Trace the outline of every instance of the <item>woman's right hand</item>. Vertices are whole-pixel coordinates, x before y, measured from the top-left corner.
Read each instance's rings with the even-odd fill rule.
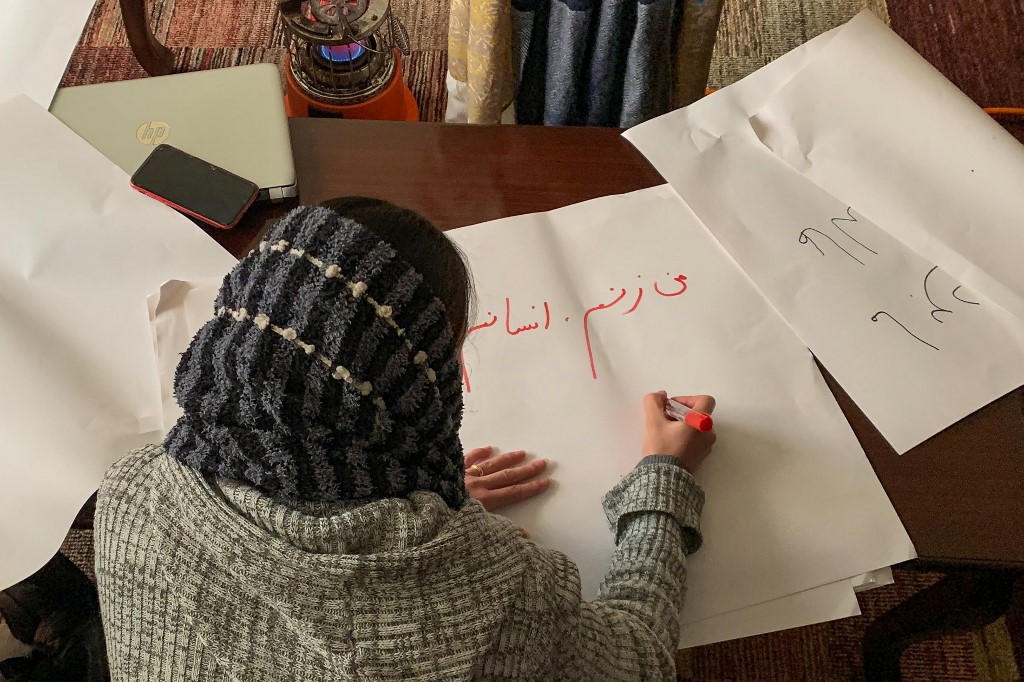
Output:
[[[664,414],[668,397],[666,392],[662,391],[645,395],[644,401],[645,425],[642,446],[642,456],[657,455],[669,455],[675,457],[684,468],[692,474],[709,454],[716,440],[714,431],[702,432],[683,422],[674,420]],[[697,396],[675,396],[673,399],[695,410],[710,414],[715,409],[715,399],[707,394]]]

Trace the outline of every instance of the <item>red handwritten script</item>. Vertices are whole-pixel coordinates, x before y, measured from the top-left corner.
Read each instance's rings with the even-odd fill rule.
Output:
[[[597,379],[597,371],[594,359],[591,337],[591,315],[614,308],[625,300],[631,301],[628,308],[621,313],[626,316],[637,310],[644,298],[644,288],[639,286],[635,295],[627,297],[628,292],[626,288],[610,288],[609,300],[595,305],[585,310],[582,315],[583,335],[592,379]],[[504,332],[511,337],[534,331],[545,331],[551,328],[552,313],[550,303],[545,300],[542,305],[542,317],[535,304],[529,307],[533,314],[527,316],[526,324],[520,325],[523,320],[514,318],[512,302],[508,296],[504,298]],[[656,280],[651,287],[658,296],[666,298],[676,298],[688,290],[687,277],[681,274],[674,277],[667,273],[674,285],[667,292]],[[488,310],[486,314],[486,321],[469,328],[466,335],[466,340],[475,333],[496,326],[500,318]],[[469,374],[464,353],[462,357],[463,379],[467,393],[472,391]],[[563,321],[570,322],[571,316],[566,315]]]

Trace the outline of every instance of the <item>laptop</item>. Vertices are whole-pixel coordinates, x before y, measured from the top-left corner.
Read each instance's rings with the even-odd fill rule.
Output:
[[[165,142],[252,181],[260,187],[260,199],[275,201],[297,195],[297,187],[282,87],[277,65],[257,64],[59,89],[50,109],[52,114],[128,173],[133,174],[156,145]]]

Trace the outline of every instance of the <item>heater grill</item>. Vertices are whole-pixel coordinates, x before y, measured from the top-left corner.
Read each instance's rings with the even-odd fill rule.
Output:
[[[391,13],[389,0],[280,0],[279,7],[288,36],[289,59],[287,67],[291,78],[306,97],[333,106],[350,106],[371,100],[387,89],[395,75],[400,54],[408,54],[408,39],[404,28]]]

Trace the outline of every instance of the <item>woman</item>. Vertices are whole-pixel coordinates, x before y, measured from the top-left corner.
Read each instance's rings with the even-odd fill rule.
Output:
[[[113,680],[605,680],[675,679],[673,657],[685,587],[685,557],[702,542],[697,525],[704,495],[690,474],[707,454],[715,438],[664,417],[665,393],[647,395],[643,459],[603,500],[618,547],[598,600],[582,602],[577,568],[566,556],[527,541],[512,523],[485,510],[544,490],[543,461],[516,467],[522,455],[489,457],[489,450],[474,451],[464,460],[458,433],[463,408],[458,356],[469,318],[471,283],[461,255],[448,239],[421,216],[376,200],[352,198],[294,210],[225,278],[216,303],[216,316],[198,332],[176,370],[175,391],[184,414],[163,443],[130,454],[109,471],[99,492],[96,520],[97,574]],[[689,404],[710,411],[714,402],[704,395]]]

